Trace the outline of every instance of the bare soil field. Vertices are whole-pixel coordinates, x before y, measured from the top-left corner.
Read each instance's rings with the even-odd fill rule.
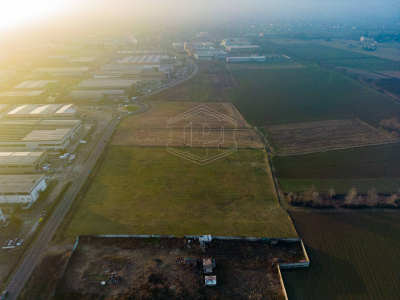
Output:
[[[160,103],[149,103],[149,110],[145,113],[126,118],[120,125],[116,131],[111,142],[112,145],[136,146],[166,146],[168,142],[172,146],[186,146],[189,142],[192,147],[202,147],[207,144],[211,147],[221,147],[226,148],[235,147],[234,142],[236,142],[238,148],[262,148],[263,144],[260,136],[252,129],[238,112],[232,104],[228,103],[208,103],[201,109],[184,119],[173,121],[176,117],[190,110],[198,108],[200,104],[196,103],[178,102],[164,102]],[[209,114],[211,110],[223,115],[217,118]],[[224,128],[222,134],[221,127]],[[225,115],[230,119],[224,118]],[[190,131],[190,137],[187,135]]]
[[[80,241],[56,290],[55,299],[104,299],[256,299],[284,299],[276,266],[276,262],[297,262],[304,259],[303,253],[299,242],[279,242],[276,246],[266,242],[234,241],[214,239],[204,252],[200,249],[198,240],[185,238],[104,238],[89,236],[80,237]],[[202,259],[215,259],[215,267],[212,272],[217,276],[217,286],[209,288],[204,285],[204,275],[202,269]],[[103,280],[108,283],[104,286],[100,284]],[[113,278],[117,281],[112,284]]]
[[[345,120],[334,120],[306,122],[297,123],[282,125],[275,125],[264,127],[267,134],[267,138],[271,141],[277,153],[284,155],[290,155],[339,149],[343,149],[353,147],[371,145],[376,145],[399,141],[397,138],[379,130],[357,119],[349,119]]]

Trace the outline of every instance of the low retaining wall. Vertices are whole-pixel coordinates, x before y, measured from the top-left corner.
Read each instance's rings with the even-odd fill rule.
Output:
[[[303,254],[305,258],[306,259],[297,263],[284,263],[278,264],[277,269],[278,267],[278,272],[284,295],[285,299],[288,300],[288,298],[286,290],[281,272],[281,269],[286,269],[304,267],[309,267],[310,263],[310,261],[303,242],[300,238],[299,240],[300,240],[303,251]]]

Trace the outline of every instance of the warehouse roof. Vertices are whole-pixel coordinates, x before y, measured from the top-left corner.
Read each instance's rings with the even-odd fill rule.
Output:
[[[39,73],[62,73],[85,72],[89,70],[89,67],[54,67],[52,68],[39,68],[34,71],[34,72]]]
[[[125,90],[78,90],[76,91],[71,91],[69,95],[70,97],[75,99],[78,98],[85,98],[83,99],[89,98],[93,98],[93,99],[97,98],[101,98],[105,95],[121,95],[125,94]]]
[[[26,105],[19,105],[12,108],[4,114],[8,117],[14,116],[16,117],[24,115],[35,117],[33,116],[42,116],[56,114],[75,114],[78,110],[71,104],[45,104],[47,105],[39,104],[28,104]]]
[[[44,92],[42,91],[11,91],[7,92],[4,92],[0,93],[0,97],[31,97],[38,96]]]
[[[121,87],[125,88],[129,88],[140,80],[128,79],[92,79],[88,80],[84,80],[76,87],[81,88],[108,88],[106,87],[115,88]]]
[[[0,175],[0,193],[30,193],[36,186],[44,177],[44,175]]]
[[[117,60],[116,62],[120,64],[156,64],[160,63],[162,59],[166,59],[170,57],[167,56],[165,55],[145,55],[141,56],[130,56],[126,57],[121,60]]]
[[[19,165],[24,164],[34,164],[38,159],[38,158],[42,156],[45,152],[41,151],[42,152],[0,152],[0,165],[4,165],[17,164]]]
[[[31,141],[35,139],[47,141],[51,138],[57,140],[61,139],[69,132],[81,124],[81,120],[75,119],[52,119],[48,120],[34,119],[24,119],[4,118],[0,118],[0,143],[27,141]],[[61,129],[66,129],[63,131],[57,131]]]
[[[72,129],[68,128],[61,128],[63,129],[43,130],[34,130],[32,131],[21,140],[25,141],[59,141],[63,139],[70,131]]]
[[[150,64],[144,65],[131,65],[127,64],[123,65],[110,64],[106,65],[105,65],[100,68],[102,70],[132,70],[136,69],[139,70],[143,70],[155,68],[158,68],[159,64],[155,64],[149,65]]]
[[[13,88],[16,89],[43,89],[48,83],[53,82],[57,82],[54,80],[32,80],[30,81],[26,81],[21,83],[15,87]]]

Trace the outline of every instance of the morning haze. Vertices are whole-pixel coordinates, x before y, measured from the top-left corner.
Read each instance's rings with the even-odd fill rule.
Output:
[[[1,5],[0,20],[0,281],[1,299],[236,299],[398,299],[400,228],[400,27],[399,1],[293,1],[224,1],[35,0],[18,0]]]

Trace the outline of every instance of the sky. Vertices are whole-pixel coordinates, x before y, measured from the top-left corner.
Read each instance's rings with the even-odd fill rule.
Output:
[[[380,19],[384,20],[399,19],[400,1],[387,0],[263,0],[132,0],[6,0],[0,4],[0,32],[15,29],[19,29],[41,23],[50,26],[51,22],[73,27],[112,22],[128,22],[132,20],[143,20],[159,22],[169,22],[173,20],[192,22],[206,22],[210,20],[244,18],[250,17],[259,18],[265,17],[273,19],[297,19],[350,21],[356,19]]]

